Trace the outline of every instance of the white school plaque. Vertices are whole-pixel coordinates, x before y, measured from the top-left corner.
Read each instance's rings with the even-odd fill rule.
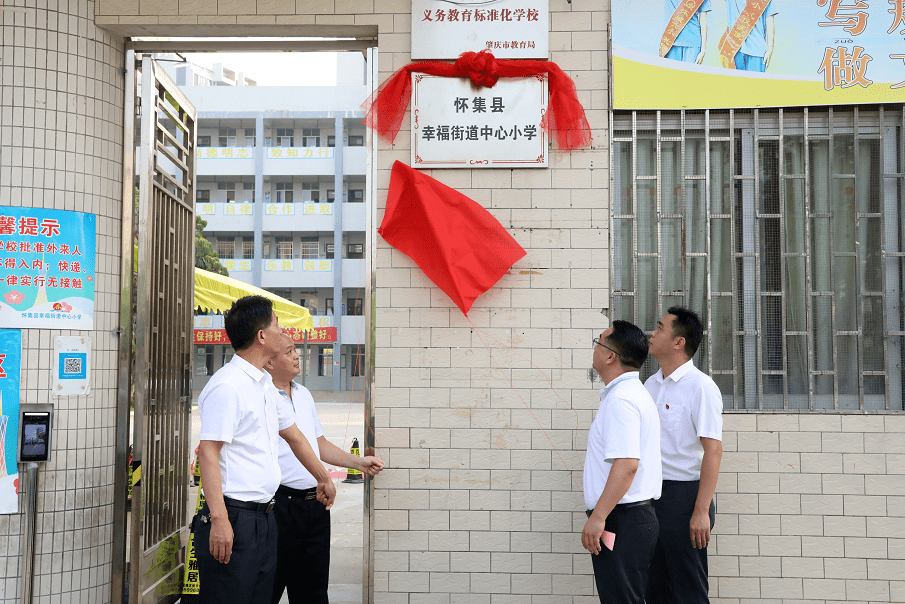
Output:
[[[549,60],[549,0],[412,0],[412,60],[437,59],[456,59],[462,52],[488,50],[497,58],[516,59],[534,59]]]
[[[453,78],[413,73],[411,146],[412,152],[411,166],[417,168],[505,168],[548,167],[548,138],[540,124],[547,107],[548,94],[547,79],[541,75],[519,78],[500,78],[494,88],[474,87],[468,78]]]

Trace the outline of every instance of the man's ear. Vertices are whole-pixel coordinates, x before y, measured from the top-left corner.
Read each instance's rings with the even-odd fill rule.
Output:
[[[674,348],[678,350],[682,350],[685,348],[685,344],[686,342],[684,337],[680,336],[674,339]]]

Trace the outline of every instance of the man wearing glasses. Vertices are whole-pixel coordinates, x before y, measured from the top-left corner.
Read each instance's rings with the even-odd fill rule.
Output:
[[[652,505],[652,499],[659,498],[662,481],[660,453],[660,423],[653,401],[640,381],[638,370],[647,358],[648,346],[644,333],[636,326],[626,321],[617,320],[594,341],[593,368],[601,377],[605,387],[600,391],[601,404],[588,434],[588,446],[583,475],[585,500],[588,518],[581,537],[583,547],[591,553],[600,603],[643,604],[647,586],[648,570],[658,536],[658,521]]]
[[[662,496],[654,505],[661,528],[650,570],[650,580],[646,598],[648,604],[704,604],[709,602],[707,547],[715,518],[713,499],[722,455],[722,397],[719,389],[711,378],[696,368],[692,360],[703,338],[703,327],[696,313],[681,307],[670,307],[651,335],[649,353],[659,362],[660,370],[646,381],[645,386],[655,402],[661,425],[661,448],[663,481]]]

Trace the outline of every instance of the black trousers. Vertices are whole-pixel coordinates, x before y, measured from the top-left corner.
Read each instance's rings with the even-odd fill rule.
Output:
[[[328,593],[330,558],[330,540],[331,536],[330,513],[321,502],[317,501],[314,488],[304,491],[289,488],[281,485],[277,491],[274,511],[280,532],[276,576],[270,602],[276,604],[281,600],[284,589],[288,590],[289,603],[294,604],[329,604]]]
[[[205,503],[194,520],[195,550],[200,572],[200,585],[198,604],[218,604],[226,602],[233,604],[269,604],[276,570],[278,533],[277,525],[273,512],[268,513],[227,506],[228,517],[234,533],[232,551],[229,563],[224,564],[215,559],[210,552],[210,541],[211,523],[199,520],[203,516],[209,517],[210,511]]]
[[[602,545],[600,554],[591,555],[599,599],[602,604],[643,604],[648,578],[648,570],[658,533],[658,524],[656,515],[651,505],[632,507],[617,506],[606,519],[606,530],[612,532],[616,535],[612,552]]]
[[[664,480],[661,498],[653,503],[660,525],[660,531],[652,562],[646,600],[648,604],[705,604],[709,602],[709,590],[707,548],[699,549],[692,547],[689,526],[699,488],[699,481],[672,481]],[[715,523],[715,507],[712,500],[709,511],[711,530]]]

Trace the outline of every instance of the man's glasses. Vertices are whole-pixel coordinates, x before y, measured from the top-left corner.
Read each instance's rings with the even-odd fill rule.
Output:
[[[618,352],[602,343],[599,338],[594,338],[592,341],[594,345],[599,345],[614,353],[617,357],[621,359],[621,355]]]

